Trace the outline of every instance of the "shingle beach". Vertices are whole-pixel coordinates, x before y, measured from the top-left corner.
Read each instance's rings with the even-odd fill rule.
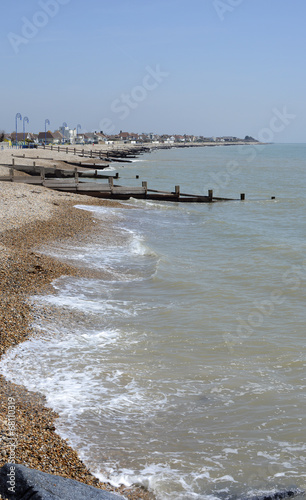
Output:
[[[34,311],[29,298],[34,294],[52,292],[52,281],[62,275],[82,275],[89,272],[51,258],[39,252],[41,246],[57,240],[65,241],[73,239],[77,234],[78,240],[93,238],[97,230],[101,231],[101,227],[93,223],[91,213],[73,207],[78,204],[119,206],[116,203],[78,195],[53,191],[41,186],[34,186],[9,182],[0,182],[0,290],[1,298],[0,321],[0,357],[10,348],[22,342],[34,334],[32,326]],[[9,459],[8,440],[8,403],[12,397],[16,405],[16,435],[18,439],[15,462],[41,471],[66,477],[100,488],[118,492],[130,499],[153,499],[151,495],[141,488],[127,489],[123,487],[116,489],[108,484],[101,484],[89,471],[72,448],[55,433],[57,414],[45,407],[44,397],[37,393],[29,392],[22,387],[12,384],[0,376],[0,466],[4,465]],[[0,151],[0,176],[8,175],[8,169],[1,164],[7,164],[12,156],[12,150]],[[112,238],[112,229],[102,226],[106,238]],[[50,310],[45,312],[50,316]]]

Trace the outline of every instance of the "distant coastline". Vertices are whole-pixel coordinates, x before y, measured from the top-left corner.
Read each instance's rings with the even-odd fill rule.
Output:
[[[237,140],[239,141],[223,142],[212,141],[198,142],[189,142],[159,143],[154,142],[144,143],[136,143],[124,141],[120,141],[105,143],[89,143],[84,145],[77,143],[65,143],[64,147],[70,145],[80,148],[101,150],[103,152],[107,152],[125,150],[129,149],[133,150],[137,150],[141,148],[147,148],[148,150],[161,149],[181,148],[204,147],[211,147],[243,146],[255,146],[271,144],[257,141],[251,141]],[[29,144],[25,146],[22,144],[15,145],[7,141],[0,142],[0,150],[9,149],[25,149],[40,148],[44,146],[43,144]],[[48,143],[47,146],[53,146],[55,151],[58,146],[62,148],[61,144]]]
[[[16,146],[37,145],[65,145],[69,144],[78,145],[99,145],[103,146],[124,144],[139,145],[150,147],[151,145],[158,146],[202,146],[249,144],[257,144],[260,142],[247,134],[244,138],[233,136],[208,137],[183,134],[185,135],[167,134],[141,133],[141,134],[121,131],[117,134],[106,134],[102,131],[88,132],[83,132],[79,131],[79,126],[76,128],[70,128],[64,124],[53,132],[45,130],[44,132],[34,133],[29,131],[18,132],[16,124],[16,130],[10,133],[0,130],[0,144],[9,143],[7,144]]]

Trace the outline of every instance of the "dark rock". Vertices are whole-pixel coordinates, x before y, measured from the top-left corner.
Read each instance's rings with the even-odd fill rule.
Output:
[[[120,495],[115,494],[86,485],[77,481],[45,473],[16,464],[5,464],[0,470],[0,494],[5,498],[12,500],[117,500],[125,498]]]
[[[298,499],[305,499],[305,491],[298,488],[292,487],[293,488],[271,492],[267,492],[264,494],[256,495],[250,496],[252,495],[236,495],[238,494],[228,496],[227,494],[220,495],[220,500],[278,500],[282,500],[290,498],[293,500],[294,497]]]
[[[276,493],[267,494],[260,496],[256,497],[252,497],[252,499],[250,500],[280,500],[293,497],[305,493],[301,490],[297,489],[288,489],[290,490],[286,490],[275,492]]]

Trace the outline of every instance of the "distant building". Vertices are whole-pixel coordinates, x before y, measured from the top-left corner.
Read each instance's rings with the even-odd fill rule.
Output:
[[[119,140],[126,141],[124,142],[136,141],[139,139],[139,135],[135,133],[124,132],[120,131],[119,136]]]
[[[98,144],[98,137],[96,133],[97,132],[89,132],[84,134],[84,142],[87,144]]]
[[[47,133],[43,132],[39,132],[38,137],[38,143],[41,144],[45,144],[43,143],[49,144],[53,144],[54,140],[54,138],[53,134],[49,131],[45,132]]]
[[[24,141],[29,142],[34,142],[37,135],[33,134],[29,132],[25,132],[25,136],[23,133],[24,132],[18,132],[17,135],[17,143],[23,143]],[[9,140],[10,140],[15,143],[16,141],[16,132],[12,132],[10,136],[8,136]]]
[[[61,144],[63,141],[63,137],[62,133],[58,130],[57,130],[53,132],[54,144]]]
[[[220,139],[223,139],[225,143],[226,142],[235,142],[240,140],[236,137],[232,136],[224,136]]]
[[[70,142],[70,130],[68,126],[67,126],[61,125],[58,130],[62,135],[62,142]]]
[[[97,131],[96,136],[99,144],[100,143],[105,143],[105,142],[107,139],[106,135],[102,132],[98,133]]]

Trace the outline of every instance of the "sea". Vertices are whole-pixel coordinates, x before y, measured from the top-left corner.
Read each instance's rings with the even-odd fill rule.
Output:
[[[91,270],[91,278],[61,276],[53,282],[54,294],[31,297],[37,315],[34,324],[36,335],[6,353],[0,363],[0,371],[9,380],[45,395],[48,405],[58,413],[56,432],[66,438],[95,476],[114,485],[142,485],[153,493],[157,500],[216,500],[261,498],[290,491],[303,499],[306,488],[306,288],[306,143],[157,149],[124,163],[112,163],[109,170],[119,173],[119,185],[139,186],[146,180],[149,189],[173,191],[178,184],[182,193],[205,195],[212,188],[215,197],[226,197],[232,200],[206,204],[162,202],[132,199],[124,201],[121,208],[77,205],[77,210],[89,210],[97,227],[101,227],[93,239],[55,242],[39,251]],[[240,201],[240,193],[245,193],[245,201]],[[53,314],[43,314],[47,307]]]

